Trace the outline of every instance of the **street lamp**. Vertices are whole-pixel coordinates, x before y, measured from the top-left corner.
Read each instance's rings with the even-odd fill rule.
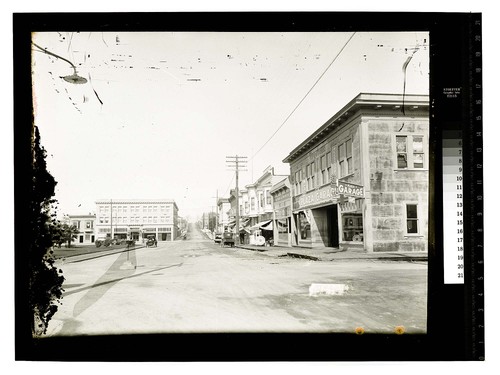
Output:
[[[39,51],[55,57],[64,61],[65,61],[70,64],[74,71],[72,75],[68,75],[63,77],[60,78],[62,78],[67,82],[75,84],[83,84],[87,83],[87,79],[78,75],[77,72],[75,65],[70,61],[43,48],[32,42],[32,43]]]

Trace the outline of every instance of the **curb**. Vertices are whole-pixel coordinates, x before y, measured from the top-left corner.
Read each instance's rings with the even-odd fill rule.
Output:
[[[397,255],[379,256],[375,255],[365,256],[354,256],[356,255],[345,257],[346,256],[336,257],[335,256],[329,257],[325,257],[305,254],[292,252],[285,252],[285,251],[279,255],[274,255],[277,256],[283,255],[289,256],[295,258],[306,259],[316,261],[335,261],[358,260],[367,260],[390,261],[407,261],[405,262],[421,261],[428,262],[428,256],[418,256],[416,257],[404,255]],[[261,253],[265,253],[269,250],[262,249],[258,249],[242,246],[237,245],[234,247],[238,248],[251,251],[255,251]],[[275,256],[272,254],[265,254],[271,256]]]

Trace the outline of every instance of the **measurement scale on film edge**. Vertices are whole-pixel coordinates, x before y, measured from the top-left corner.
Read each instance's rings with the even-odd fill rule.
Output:
[[[482,59],[481,36],[481,14],[472,14],[469,25],[470,46],[469,67],[469,100],[470,105],[468,130],[459,125],[446,127],[442,133],[443,203],[443,244],[444,284],[466,284],[470,289],[470,302],[472,358],[476,360],[484,360],[484,288],[483,217],[483,168],[482,129]],[[468,184],[464,186],[464,156],[469,166],[465,180]],[[464,205],[470,206],[470,215],[464,216]],[[463,153],[463,142],[467,142],[466,147],[467,155]],[[470,199],[464,203],[464,195]]]
[[[484,257],[483,210],[484,206],[483,199],[483,164],[482,121],[482,51],[481,14],[473,14],[469,23],[471,39],[470,43],[472,55],[470,59],[471,79],[470,101],[471,105],[470,122],[471,131],[469,135],[470,148],[468,155],[471,161],[470,179],[471,183],[471,222],[470,229],[471,237],[470,241],[471,251],[470,261],[471,293],[472,339],[472,355],[474,359],[483,360],[485,352],[484,343]]]

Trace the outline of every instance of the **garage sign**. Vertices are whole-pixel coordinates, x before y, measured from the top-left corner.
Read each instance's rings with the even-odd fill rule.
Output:
[[[349,196],[357,198],[363,198],[364,196],[364,188],[363,186],[345,182],[341,181],[337,181],[337,189],[336,193],[340,195]]]

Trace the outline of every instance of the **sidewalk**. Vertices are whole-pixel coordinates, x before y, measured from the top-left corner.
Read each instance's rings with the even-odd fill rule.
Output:
[[[319,261],[329,261],[352,260],[356,259],[361,260],[379,260],[402,261],[428,261],[428,256],[427,252],[398,253],[392,252],[380,252],[370,253],[360,249],[348,250],[328,247],[311,249],[306,248],[277,246],[269,247],[246,245],[234,245],[238,248],[253,251],[257,251],[264,255],[275,257],[280,257],[287,256],[312,260]]]

